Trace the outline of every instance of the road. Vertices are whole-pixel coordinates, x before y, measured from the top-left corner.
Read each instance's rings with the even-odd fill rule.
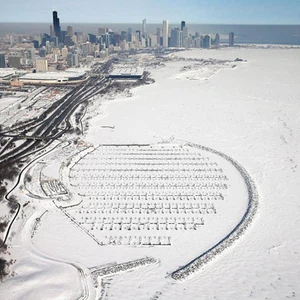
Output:
[[[32,152],[36,150],[40,147],[47,141],[59,138],[71,128],[70,119],[71,116],[81,103],[94,97],[108,87],[113,82],[105,77],[101,78],[89,78],[86,82],[75,87],[62,98],[58,100],[41,115],[35,120],[17,128],[20,133],[15,134],[11,133],[17,129],[3,131],[1,136],[11,136],[11,138],[0,153],[0,167],[4,165],[12,163],[28,156]],[[23,141],[16,147],[12,148],[12,145],[19,140]],[[66,123],[65,129],[61,130],[59,128],[63,121]],[[102,68],[95,71],[98,72],[103,72]]]

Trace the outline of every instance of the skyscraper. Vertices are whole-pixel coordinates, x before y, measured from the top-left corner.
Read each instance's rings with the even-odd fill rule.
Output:
[[[183,29],[186,25],[185,21],[182,21],[181,24],[181,31],[183,31]]]
[[[61,42],[61,32],[60,21],[58,17],[57,11],[53,11],[53,28],[55,36],[58,37],[58,41]]]
[[[67,26],[67,35],[72,38],[74,34],[73,29],[73,27],[71,26]]]
[[[215,47],[219,47],[220,45],[220,35],[217,33],[215,37],[214,43]]]
[[[211,35],[206,35],[205,37],[204,35],[203,42],[203,48],[207,48],[207,49],[211,48]]]
[[[132,42],[132,28],[128,28],[128,42]]]
[[[6,67],[5,54],[3,53],[4,54],[0,53],[0,68],[5,68]]]
[[[50,25],[50,36],[54,36],[55,34],[54,35],[53,25]]]
[[[157,45],[161,45],[160,41],[161,39],[161,28],[158,27],[156,30],[157,40]]]
[[[234,32],[230,32],[229,35],[229,46],[234,46]]]
[[[181,47],[181,43],[182,37],[181,38],[182,32],[179,28],[175,28],[171,30],[170,47]]]
[[[163,20],[163,47],[167,48],[168,46],[168,42],[169,34],[168,30],[169,30],[168,22],[167,20]]]
[[[146,35],[146,20],[145,18],[142,22],[142,36],[145,37]]]
[[[107,34],[106,33],[106,27],[101,27],[99,28],[98,29],[98,34],[99,36]]]
[[[136,36],[138,41],[141,41],[141,32],[138,30],[136,30]]]

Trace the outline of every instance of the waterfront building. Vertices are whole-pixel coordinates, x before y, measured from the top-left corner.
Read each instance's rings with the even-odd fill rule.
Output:
[[[199,37],[198,36],[195,40],[195,46],[196,48],[200,48],[201,46],[201,38]]]
[[[167,48],[169,45],[168,46],[169,35],[169,31],[168,22],[169,21],[165,20],[163,22],[163,47]]]
[[[185,42],[184,42],[187,37],[188,39],[188,28],[185,26],[184,26],[182,32],[182,43],[181,41],[182,45],[185,45]],[[183,24],[185,25],[185,23]]]
[[[229,35],[229,46],[234,46],[234,32],[230,32]]]
[[[191,48],[192,40],[190,36],[188,36],[184,38],[183,41],[183,46],[188,49],[189,48]]]
[[[214,43],[215,47],[219,47],[220,45],[220,35],[217,33],[215,37]]]
[[[179,28],[175,28],[171,30],[170,45],[168,46],[173,47],[181,47],[182,33]]]
[[[183,31],[183,29],[186,25],[185,21],[182,21],[181,24],[181,31]]]
[[[211,35],[205,35],[203,39],[203,48],[209,49],[210,47],[211,49]]]

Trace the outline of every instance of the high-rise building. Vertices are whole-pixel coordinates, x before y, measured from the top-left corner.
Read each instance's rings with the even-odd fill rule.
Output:
[[[186,27],[183,27],[183,36],[185,39],[188,35],[188,27],[184,26]]]
[[[73,29],[73,27],[71,26],[67,26],[67,35],[72,38],[74,34]]]
[[[175,28],[171,30],[170,45],[168,46],[173,47],[181,47],[182,41],[181,43],[182,39],[182,30],[181,32],[179,28]]]
[[[96,43],[97,39],[96,35],[88,33],[90,34],[88,34],[89,42],[92,43]]]
[[[5,68],[6,67],[5,54],[1,53],[0,54],[0,68]]]
[[[50,25],[50,36],[55,36],[54,30],[53,29],[53,25]]]
[[[58,41],[61,42],[61,32],[60,21],[58,17],[57,11],[53,11],[53,28],[55,36],[58,37]]]
[[[219,47],[220,45],[220,35],[217,33],[215,37],[214,43],[215,47]]]
[[[145,18],[142,22],[142,36],[145,37],[146,37],[146,31],[147,33],[146,28],[146,20]]]
[[[67,61],[69,66],[72,67],[74,66],[75,67],[79,65],[79,58],[78,54],[73,54],[71,53],[67,55]]]
[[[168,46],[169,32],[168,22],[169,21],[165,20],[163,22],[163,47],[167,48],[169,45]]]
[[[156,30],[157,41],[157,45],[161,45],[160,41],[161,39],[161,28],[158,27]]]
[[[127,32],[125,31],[121,31],[120,40],[122,42],[126,40],[127,40]]]
[[[183,31],[183,29],[186,25],[185,21],[182,21],[181,24],[181,31]]]
[[[61,54],[64,59],[66,59],[68,54],[68,48],[65,47],[61,49]]]
[[[196,48],[200,48],[201,46],[201,39],[202,38],[199,37],[195,38],[195,46]]]
[[[138,30],[136,30],[136,36],[138,41],[141,41],[141,32]]]
[[[209,49],[210,47],[211,49],[211,35],[206,35],[205,37],[204,35],[203,42],[203,48]]]
[[[60,43],[65,43],[65,38],[67,35],[67,31],[61,31],[61,38]]]
[[[183,46],[188,49],[189,48],[192,46],[192,40],[190,36],[188,36],[184,38],[183,42]]]
[[[98,35],[100,36],[106,34],[106,27],[102,27],[98,28]]]
[[[128,28],[128,42],[132,42],[132,28]]]
[[[32,43],[33,41],[34,48],[37,48],[35,49],[39,48],[40,44],[41,43],[37,40],[33,40]]]
[[[229,46],[234,46],[234,32],[230,32],[229,35]]]
[[[72,39],[69,35],[66,35],[65,37],[64,44],[68,46],[72,46],[74,43]]]

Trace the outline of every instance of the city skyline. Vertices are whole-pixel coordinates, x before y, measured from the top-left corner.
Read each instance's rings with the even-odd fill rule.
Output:
[[[167,0],[161,0],[159,10],[156,5],[148,1],[142,3],[136,0],[129,0],[125,7],[120,0],[111,1],[109,8],[103,13],[103,4],[95,0],[90,0],[83,5],[80,0],[67,1],[53,7],[54,2],[46,0],[42,4],[38,4],[33,0],[29,0],[25,3],[21,3],[16,0],[12,0],[2,7],[0,13],[0,18],[2,22],[23,22],[44,23],[50,21],[49,16],[49,10],[58,10],[65,23],[139,23],[143,19],[147,19],[147,24],[159,23],[164,19],[169,21],[170,24],[179,22],[184,19],[191,24],[292,24],[300,24],[299,14],[300,2],[295,0],[290,0],[288,6],[284,0],[267,0],[259,1],[255,0],[250,3],[246,1],[231,0],[226,2],[223,0],[202,1],[190,0],[188,5],[183,6],[181,2],[177,0],[173,1]]]

